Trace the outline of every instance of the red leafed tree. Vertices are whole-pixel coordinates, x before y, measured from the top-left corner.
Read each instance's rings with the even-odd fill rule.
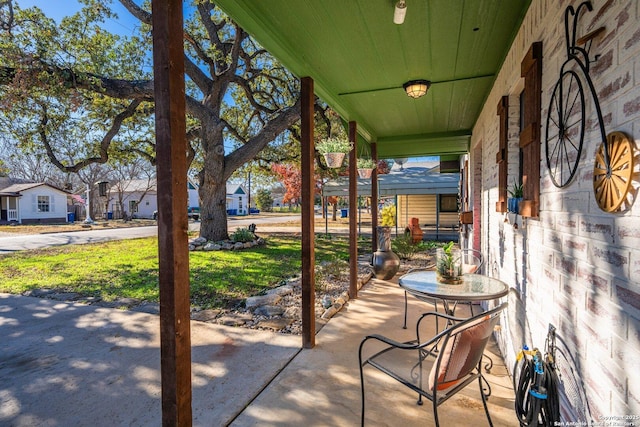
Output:
[[[283,197],[283,203],[293,203],[298,204],[301,200],[301,188],[302,184],[301,175],[301,171],[298,165],[292,164],[272,164],[271,169],[280,179],[285,188],[285,193]],[[322,186],[322,182],[318,174],[314,174],[315,187],[315,194],[320,194]]]
[[[300,168],[290,164],[275,164],[271,166],[272,171],[279,176],[285,188],[285,193],[283,197],[283,203],[299,203],[301,196],[301,173]]]
[[[388,174],[390,171],[389,163],[386,160],[382,159],[377,161],[377,174],[379,175],[384,174]]]

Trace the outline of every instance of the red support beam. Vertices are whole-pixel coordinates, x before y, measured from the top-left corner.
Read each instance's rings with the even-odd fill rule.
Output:
[[[301,156],[302,186],[301,190],[302,208],[301,216],[302,238],[302,341],[303,347],[309,349],[315,347],[315,270],[314,229],[314,199],[315,193],[314,168],[314,83],[311,77],[302,77],[301,82]]]
[[[378,215],[378,179],[377,166],[372,173],[371,182],[371,207],[372,229],[372,253],[376,252],[378,248],[378,237],[377,233]],[[371,154],[372,158],[377,165],[378,160],[377,153],[377,147],[376,143],[371,143]]]
[[[357,298],[358,289],[357,284],[358,277],[357,272],[358,259],[357,258],[357,165],[357,123],[351,120],[348,125],[349,140],[352,142],[353,146],[349,154],[349,252],[350,276],[349,297],[352,299]]]
[[[152,0],[153,29],[153,48],[156,136],[158,204],[159,215],[158,220],[159,284],[160,298],[161,372],[162,406],[162,426],[192,426],[191,355],[190,329],[189,264],[187,230],[187,190],[186,130],[183,37],[183,17],[182,0]]]

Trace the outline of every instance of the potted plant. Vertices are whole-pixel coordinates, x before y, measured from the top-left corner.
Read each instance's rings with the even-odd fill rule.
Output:
[[[447,284],[458,284],[462,282],[462,258],[460,250],[454,247],[454,242],[451,241],[441,248],[438,248],[436,252],[436,277],[439,282]]]
[[[357,158],[357,168],[359,177],[365,179],[371,178],[372,173],[376,166],[375,162],[371,159],[365,158]]]
[[[507,209],[509,212],[519,214],[519,205],[523,198],[523,185],[518,183],[514,182],[511,188],[507,190],[510,196],[507,202]]]
[[[345,139],[331,137],[322,140],[316,144],[315,149],[324,156],[328,168],[337,168],[341,167],[345,156],[352,148],[353,144],[349,141]]]
[[[381,210],[380,214],[381,220],[378,229],[378,248],[372,257],[372,265],[375,276],[379,279],[386,280],[393,278],[399,269],[400,265],[400,260],[397,254],[394,253],[391,248],[391,239],[390,237],[391,227],[395,225],[396,221],[395,205],[387,205]]]

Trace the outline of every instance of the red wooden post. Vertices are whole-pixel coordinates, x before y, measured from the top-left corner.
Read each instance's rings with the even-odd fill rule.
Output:
[[[378,180],[377,166],[372,173],[371,182],[371,207],[372,229],[372,253],[377,250],[378,238],[377,230],[378,216]],[[371,154],[372,158],[377,165],[378,160],[377,153],[377,147],[376,143],[371,143]]]
[[[301,97],[302,101],[301,110],[301,156],[302,186],[301,190],[302,208],[301,218],[302,236],[302,339],[303,348],[313,348],[315,344],[315,270],[314,229],[314,198],[315,194],[314,171],[314,141],[313,137],[314,127],[314,83],[312,78],[304,76],[301,80]]]
[[[350,121],[348,130],[349,134],[349,140],[354,144],[349,154],[349,237],[350,275],[349,298],[357,298],[358,289],[357,284],[358,277],[357,272],[358,259],[357,258],[357,165],[357,125],[355,121]]]
[[[186,132],[182,0],[152,0],[153,22],[153,53],[156,130],[158,205],[159,214],[158,223],[160,313],[162,408],[162,426],[192,426],[191,364],[189,276],[189,265],[187,232],[187,191]]]

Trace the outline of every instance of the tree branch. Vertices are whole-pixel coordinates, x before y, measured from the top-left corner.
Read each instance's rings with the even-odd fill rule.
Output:
[[[301,108],[301,100],[298,98],[296,104],[282,111],[278,117],[269,121],[262,129],[259,134],[249,139],[247,143],[237,149],[225,157],[225,168],[223,177],[225,181],[230,177],[233,172],[241,166],[249,159],[254,157],[270,142],[274,140],[276,136],[288,128],[299,119]]]
[[[88,165],[96,163],[105,163],[109,160],[108,150],[112,140],[118,133],[124,120],[134,115],[137,107],[143,100],[133,100],[127,107],[127,108],[115,117],[111,127],[107,132],[103,138],[100,145],[99,156],[90,157],[74,164],[70,166],[66,166],[59,161],[54,152],[48,139],[46,131],[46,126],[48,122],[48,115],[46,105],[41,105],[43,112],[39,128],[39,133],[41,140],[45,147],[47,155],[54,165],[64,172],[77,172]]]

